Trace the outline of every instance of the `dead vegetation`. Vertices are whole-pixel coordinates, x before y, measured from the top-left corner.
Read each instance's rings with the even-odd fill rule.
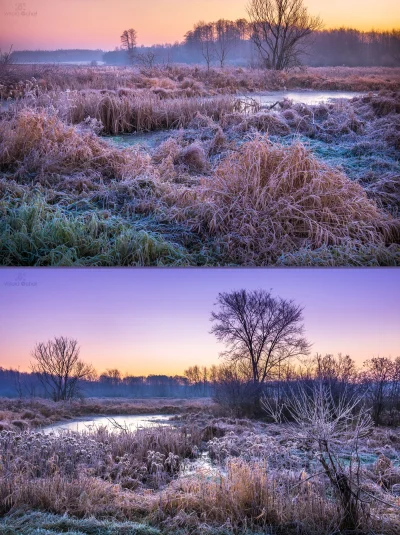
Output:
[[[140,522],[144,534],[151,533],[208,535],[245,533],[252,535],[268,530],[277,533],[327,534],[340,531],[341,514],[330,491],[328,478],[320,471],[311,446],[296,439],[287,425],[269,424],[243,419],[214,417],[201,409],[198,413],[186,413],[173,422],[176,427],[144,429],[134,433],[124,430],[113,433],[100,428],[93,433],[45,434],[28,431],[1,431],[0,436],[2,459],[0,470],[0,501],[3,518],[0,528],[22,522],[21,514],[30,515],[32,525],[39,521],[40,510],[43,522],[54,523],[63,516],[64,526],[71,525],[84,534],[89,521],[102,535],[107,522],[119,527],[123,534],[124,522]],[[369,496],[368,506],[358,525],[359,535],[374,532],[396,535],[398,501],[396,491],[400,476],[398,464],[399,438],[396,429],[374,428],[358,445],[362,459],[360,476],[365,499]],[[349,453],[344,445],[343,458]],[[382,477],[389,483],[382,485]]]
[[[37,65],[9,65],[7,72],[0,81],[2,85],[0,94],[1,98],[21,98],[32,85],[40,90],[80,90],[87,89],[110,90],[149,90],[163,98],[206,96],[224,93],[237,93],[287,89],[300,89],[360,91],[378,91],[384,89],[398,90],[400,82],[400,69],[380,67],[312,67],[291,71],[290,73],[231,67],[227,67],[223,69],[184,65],[155,66],[149,69],[136,70],[126,67],[111,67]]]
[[[61,91],[55,82],[50,90],[35,82],[26,96],[0,112],[0,190],[1,194],[0,253],[2,265],[271,265],[398,265],[399,257],[400,174],[397,153],[400,136],[398,92],[392,91],[364,95],[349,101],[330,102],[314,106],[283,100],[270,109],[255,102],[218,94],[210,98],[154,94],[145,76],[128,70],[112,71],[119,76],[118,87],[113,86],[107,73],[107,89],[100,89],[103,69],[84,90]],[[183,88],[194,90],[189,77],[174,65],[162,80],[163,89],[173,91],[174,77]],[[146,144],[145,133],[157,132],[157,142],[152,146],[123,143],[141,136]],[[132,75],[143,87],[123,86]],[[80,87],[80,70],[68,72]],[[200,81],[204,74],[201,69],[188,68]],[[214,84],[219,73],[210,72]]]
[[[396,241],[399,237],[399,223],[385,216],[367,196],[360,185],[349,181],[343,174],[319,162],[299,143],[284,148],[271,143],[265,138],[259,137],[242,145],[239,151],[231,154],[217,168],[212,178],[203,179],[199,188],[193,191],[186,191],[173,202],[178,218],[186,221],[197,231],[204,231],[219,238],[227,247],[229,256],[241,264],[263,265],[274,262],[280,254],[306,247],[313,249],[326,245],[341,246],[354,239],[361,244],[379,244]]]

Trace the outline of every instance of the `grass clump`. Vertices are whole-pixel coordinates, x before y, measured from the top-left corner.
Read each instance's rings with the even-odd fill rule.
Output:
[[[12,535],[16,534],[25,535],[58,535],[61,533],[68,535],[160,535],[160,531],[147,525],[134,522],[103,521],[94,519],[78,519],[72,518],[66,515],[60,516],[43,512],[34,511],[26,512],[20,511],[7,516],[0,522],[0,535]]]
[[[265,137],[260,136],[243,144],[238,151],[230,153],[217,168],[213,177],[203,179],[200,187],[193,192],[185,191],[177,201],[179,207],[176,213],[177,217],[188,221],[195,230],[213,235],[222,242],[229,258],[237,263],[262,265],[275,262],[281,255],[307,247],[314,249],[324,246],[342,246],[348,243],[383,245],[394,242],[399,238],[399,221],[380,211],[375,203],[369,199],[361,186],[351,181],[341,172],[328,166],[316,159],[306,147],[299,142],[286,147],[272,143]]]
[[[64,115],[67,120],[73,124],[82,123],[88,116],[102,123],[104,133],[114,135],[123,133],[142,132],[180,128],[186,128],[199,114],[212,120],[218,121],[224,114],[232,112],[236,106],[236,98],[229,96],[217,96],[209,98],[177,98],[164,100],[152,93],[128,94],[119,95],[114,93],[103,94],[102,92],[93,91],[76,93],[66,102],[63,95],[56,95],[53,104]]]
[[[240,458],[230,458],[226,465],[226,473],[218,477],[195,477],[184,479],[170,485],[166,492],[166,498],[163,509],[165,513],[172,517],[184,513],[197,516],[198,520],[205,519],[211,524],[222,525],[229,519],[229,525],[234,533],[242,533],[246,531],[262,531],[272,526],[285,529],[284,533],[296,533],[296,527],[304,529],[303,533],[314,534],[329,533],[338,522],[335,505],[324,498],[325,489],[318,483],[308,485],[300,492],[290,492],[298,482],[299,473],[295,475],[283,470],[280,474],[268,469],[267,463],[260,461],[246,461]]]
[[[69,211],[61,206],[52,206],[39,195],[12,201],[3,200],[0,204],[0,264],[7,265],[40,266],[48,265],[57,266],[112,266],[119,265],[123,266],[182,265],[189,263],[188,254],[184,247],[167,241],[159,234],[136,229],[135,225],[118,216],[110,216],[108,212],[91,211],[83,213]]]
[[[122,178],[145,174],[148,170],[150,159],[138,151],[119,150],[109,145],[95,136],[92,132],[67,125],[54,113],[44,110],[23,109],[20,113],[10,120],[2,119],[0,126],[0,170],[12,172],[18,177],[23,177],[27,175],[42,175],[89,171],[96,172],[103,178]]]

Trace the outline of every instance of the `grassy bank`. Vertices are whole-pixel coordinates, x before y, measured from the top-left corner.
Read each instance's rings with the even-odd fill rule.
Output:
[[[296,442],[290,426],[263,423],[245,419],[223,418],[207,413],[202,408],[196,413],[187,413],[178,417],[175,428],[159,428],[143,429],[134,433],[126,430],[119,433],[99,429],[94,433],[72,433],[66,436],[46,435],[32,431],[2,431],[0,435],[2,458],[0,470],[0,501],[3,518],[0,522],[0,533],[23,533],[55,533],[59,532],[108,535],[113,533],[181,535],[227,535],[273,533],[320,535],[339,533],[340,511],[328,479],[321,471],[311,445]],[[396,535],[398,527],[398,500],[396,488],[400,482],[400,469],[398,462],[400,447],[399,430],[376,428],[360,440],[361,482],[365,502],[357,534],[377,533]],[[349,453],[343,443],[343,456]]]
[[[73,419],[87,416],[102,415],[117,415],[176,414],[215,409],[214,405],[209,398],[193,399],[160,398],[136,399],[89,398],[67,402],[54,402],[42,398],[20,399],[0,398],[0,431],[12,431],[32,429],[47,426],[57,422],[67,421]]]

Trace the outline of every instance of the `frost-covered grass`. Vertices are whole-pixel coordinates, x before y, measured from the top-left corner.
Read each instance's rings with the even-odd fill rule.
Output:
[[[38,89],[0,115],[0,263],[5,265],[398,265],[400,250],[400,169],[398,155],[400,144],[400,116],[399,93],[392,91],[370,94],[348,101],[309,106],[284,100],[272,110],[229,96],[164,98],[144,87],[138,91],[128,87],[120,90],[78,90],[68,93]],[[157,143],[145,145],[115,143],[104,133],[119,133],[119,138],[147,131],[157,131]]]
[[[203,96],[221,93],[249,92],[284,89],[299,89],[362,91],[378,91],[382,89],[400,89],[400,69],[380,67],[324,67],[301,69],[289,73],[232,67],[207,69],[203,66],[178,65],[156,66],[151,69],[133,69],[125,67],[102,67],[38,65],[11,65],[3,75],[0,97],[5,98],[9,97],[16,98],[22,96],[34,86],[42,90],[81,90],[86,89],[115,90],[125,89],[138,91],[148,90],[165,98]]]
[[[204,411],[182,415],[175,420],[176,428],[155,428],[117,433],[99,429],[92,433],[70,433],[66,435],[46,435],[33,431],[0,431],[0,507],[1,511],[0,534],[19,533],[28,535],[61,533],[111,535],[115,533],[181,535],[253,535],[262,533],[324,535],[339,533],[340,513],[328,479],[322,473],[311,444],[301,442],[293,435],[290,425],[265,424],[254,420],[216,417]],[[369,435],[360,439],[361,483],[365,503],[357,534],[377,533],[395,535],[398,524],[398,499],[396,495],[400,479],[399,455],[400,451],[400,430],[381,427],[372,429]],[[347,456],[346,444],[343,444],[343,459]],[[210,460],[204,463],[205,454]]]
[[[0,522],[0,535],[11,535],[15,534],[24,535],[58,535],[66,533],[70,535],[161,535],[160,531],[144,524],[133,522],[104,521],[93,519],[78,519],[69,517],[66,515],[56,515],[47,513],[30,511],[32,512],[18,512],[10,515]]]

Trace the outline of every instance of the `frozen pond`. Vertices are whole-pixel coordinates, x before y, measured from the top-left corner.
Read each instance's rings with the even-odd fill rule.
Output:
[[[243,98],[250,100],[248,101],[254,100],[262,106],[269,106],[285,99],[291,100],[296,103],[302,103],[310,105],[316,105],[321,103],[325,103],[336,100],[349,100],[355,97],[361,96],[365,93],[342,91],[332,91],[294,90],[292,91],[273,91],[266,93],[260,93],[252,95],[244,95]]]
[[[93,431],[97,428],[101,427],[105,427],[111,430],[117,429],[116,424],[133,431],[137,429],[146,428],[157,426],[169,426],[173,425],[168,420],[173,415],[116,415],[112,416],[96,416],[77,419],[66,422],[62,422],[43,428],[43,432],[47,434],[54,432],[73,431],[71,432]]]

